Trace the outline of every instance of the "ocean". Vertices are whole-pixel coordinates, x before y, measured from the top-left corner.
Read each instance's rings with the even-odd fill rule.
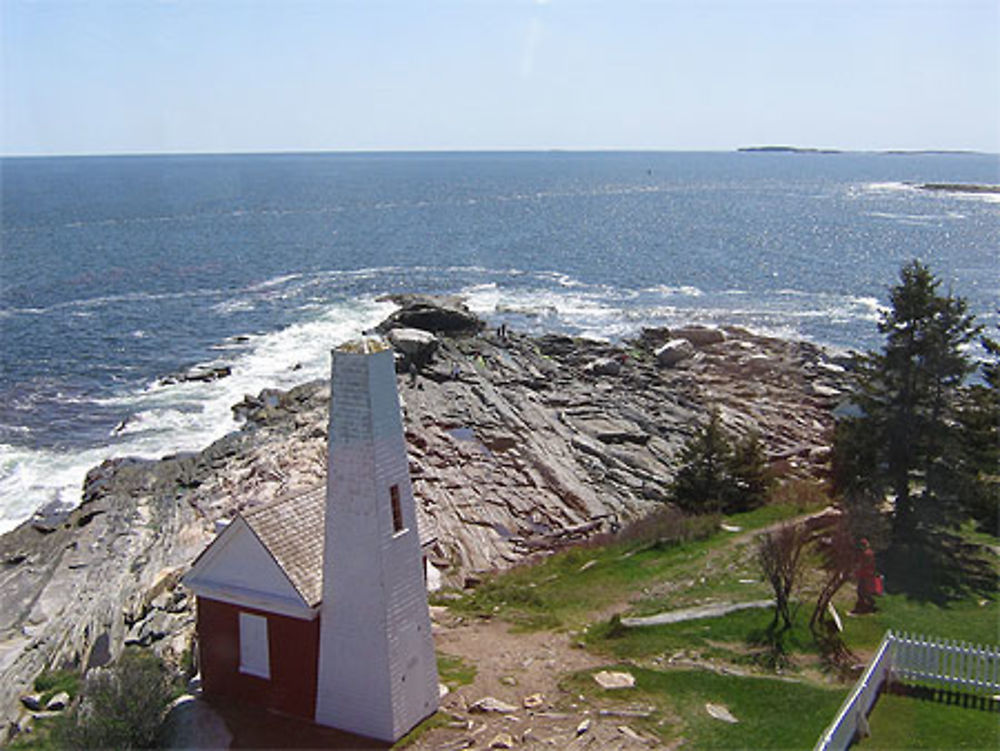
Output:
[[[999,183],[1000,159],[994,154],[532,153],[396,153],[15,158],[0,160],[0,532],[13,527],[45,503],[76,505],[86,470],[112,455],[154,457],[202,447],[237,427],[229,408],[246,394],[328,375],[330,347],[376,324],[394,308],[378,298],[392,292],[458,293],[493,326],[506,322],[512,330],[567,333],[616,341],[645,327],[692,322],[741,325],[763,333],[802,338],[836,349],[870,349],[881,344],[875,323],[902,263],[919,257],[992,328],[1000,301],[1000,195],[922,191],[920,182]],[[232,375],[212,382],[168,382],[194,366],[229,367]]]

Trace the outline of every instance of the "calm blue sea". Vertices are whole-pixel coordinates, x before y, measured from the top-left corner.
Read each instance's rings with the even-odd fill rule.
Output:
[[[902,262],[919,256],[988,323],[994,322],[1000,294],[1000,197],[927,192],[912,186],[923,181],[1000,183],[996,155],[932,155],[707,153],[551,153],[373,154],[2,159],[2,247],[0,257],[0,532],[51,500],[76,504],[85,470],[111,455],[155,456],[199,447],[235,428],[229,408],[246,393],[327,375],[329,347],[380,321],[392,308],[375,298],[397,290],[464,294],[474,310],[513,329],[567,332],[617,340],[646,326],[684,322],[731,323],[842,348],[875,348],[878,312]],[[161,385],[159,379],[198,364],[230,365],[234,375],[210,384]]]

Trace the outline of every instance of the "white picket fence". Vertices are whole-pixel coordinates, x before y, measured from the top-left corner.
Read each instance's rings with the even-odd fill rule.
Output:
[[[892,678],[897,681],[927,683],[973,694],[995,694],[1000,692],[1000,647],[993,646],[989,647],[903,634],[892,636]]]
[[[813,751],[841,751],[848,748],[858,731],[867,728],[867,717],[880,692],[883,685],[888,678],[891,667],[891,657],[892,633],[887,632],[871,662],[841,707],[834,720],[821,737]]]
[[[896,635],[888,630],[871,662],[841,707],[834,720],[820,738],[813,751],[841,751],[848,748],[856,736],[867,732],[867,717],[886,681],[895,681],[934,685],[969,693],[994,695],[1000,693],[1000,648],[979,646],[913,635]]]

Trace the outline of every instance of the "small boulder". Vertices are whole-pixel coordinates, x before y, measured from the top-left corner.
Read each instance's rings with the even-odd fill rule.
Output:
[[[46,703],[45,707],[46,711],[63,711],[68,707],[70,700],[69,694],[65,691],[61,691],[56,694]]]
[[[821,383],[811,383],[809,389],[814,396],[827,399],[835,399],[842,396],[842,392],[837,388]]]
[[[695,352],[694,345],[686,339],[671,339],[655,351],[656,358],[659,365],[669,367],[694,356]]]
[[[494,749],[510,749],[514,747],[514,739],[509,733],[503,732],[496,735],[490,742],[489,748]]]
[[[405,356],[408,360],[421,366],[427,363],[439,346],[439,339],[432,333],[425,330],[413,328],[394,328],[387,333],[386,337],[394,349]]]
[[[171,375],[166,376],[160,379],[160,385],[164,386],[184,383],[199,382],[206,383],[228,377],[232,374],[232,370],[230,366],[197,365],[187,371]]]
[[[512,705],[490,696],[486,696],[469,706],[469,711],[476,713],[491,713],[509,714],[515,712],[517,708]]]
[[[23,706],[30,711],[40,711],[42,708],[41,695],[37,693],[22,695],[20,699]]]
[[[604,357],[596,359],[587,365],[584,370],[595,375],[606,375],[615,376],[620,374],[621,370],[621,363],[618,359]]]
[[[704,707],[709,715],[716,719],[733,724],[738,723],[738,719],[733,716],[726,706],[707,702]]]
[[[635,687],[635,679],[633,675],[627,672],[611,671],[604,670],[593,675],[594,680],[603,688],[609,690]]]
[[[177,617],[160,610],[152,610],[146,618],[132,626],[125,638],[125,645],[136,645],[146,647],[162,639],[171,633],[176,626]]]
[[[695,325],[670,330],[671,336],[678,339],[684,339],[690,342],[694,346],[698,347],[725,342],[726,338],[725,332],[718,328]]]
[[[536,710],[541,708],[544,704],[544,697],[540,692],[523,697],[522,703],[525,708],[531,710]]]
[[[209,703],[190,695],[181,695],[170,707],[160,731],[160,735],[163,748],[178,749],[208,749],[229,748],[232,736],[224,720]]]

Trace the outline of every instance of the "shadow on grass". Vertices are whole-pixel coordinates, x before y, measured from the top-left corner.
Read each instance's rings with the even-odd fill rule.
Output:
[[[940,704],[952,705],[989,712],[1000,713],[1000,700],[992,696],[980,695],[926,686],[914,685],[902,683],[891,683],[883,690],[889,694]]]
[[[973,595],[992,598],[996,596],[997,573],[994,567],[984,556],[981,546],[969,543],[953,532],[936,529],[914,534],[909,540],[895,543],[885,554],[883,568],[886,574],[887,591],[903,594],[920,602],[931,602],[940,606]]]

